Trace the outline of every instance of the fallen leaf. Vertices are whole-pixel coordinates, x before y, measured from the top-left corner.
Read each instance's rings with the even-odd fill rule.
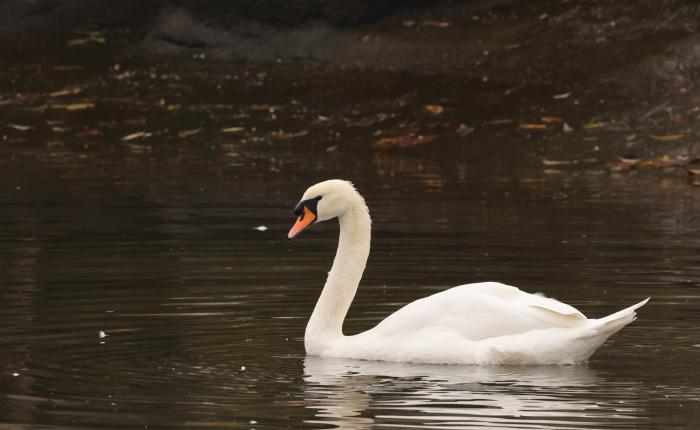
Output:
[[[221,129],[222,132],[227,133],[236,133],[240,132],[245,131],[245,128],[243,127],[229,127]]]
[[[603,124],[599,122],[595,122],[597,123],[589,123],[584,125],[583,128],[588,130],[593,129],[597,129],[602,128]]]
[[[668,135],[649,135],[650,138],[657,141],[664,142],[670,142],[680,140],[684,138],[686,136],[683,134],[672,134]]]
[[[520,124],[519,127],[520,129],[533,130],[543,130],[547,128],[547,124]]]
[[[73,111],[89,109],[95,107],[95,104],[91,102],[80,102],[82,103],[62,104],[56,104],[49,106],[53,109],[63,109],[69,111]]]
[[[570,133],[574,131],[574,130],[568,123],[564,122],[562,126],[562,131],[565,133]]]
[[[678,167],[683,164],[682,160],[676,159],[670,157],[665,153],[661,158],[657,159],[648,160],[644,161],[643,166],[654,167]]]
[[[409,134],[405,135],[381,138],[374,142],[374,146],[381,148],[402,147],[409,147],[424,144],[432,141],[438,137],[435,135],[421,135]]]
[[[69,46],[77,46],[84,45],[90,42],[90,39],[86,38],[82,38],[78,39],[73,39],[68,41],[67,44]]]
[[[475,131],[474,127],[468,126],[464,124],[460,124],[456,131],[459,136],[463,138],[469,135]]]
[[[691,160],[690,160],[688,164],[687,163],[687,168],[689,175],[700,175],[700,158],[695,158]]]
[[[275,110],[279,108],[279,106],[264,104],[254,104],[250,106],[250,110],[253,111],[264,111]]]
[[[439,115],[443,113],[444,112],[444,108],[442,106],[438,105],[433,105],[429,104],[424,106],[424,110],[433,115]]]
[[[178,137],[183,138],[184,138],[197,134],[201,131],[201,128],[186,130],[185,130],[178,132]]]
[[[19,131],[27,131],[33,128],[32,126],[22,125],[21,124],[7,123],[8,127],[12,128]]]
[[[124,121],[125,124],[132,125],[143,125],[147,122],[145,117],[133,117],[135,118],[130,118]]]
[[[50,97],[59,97],[68,95],[72,95],[80,93],[83,89],[82,87],[74,87],[66,89],[50,93],[49,94]]]
[[[279,131],[273,132],[273,137],[274,137],[281,140],[287,140],[293,138],[300,137],[308,135],[308,131],[306,130],[302,130],[298,132],[294,133],[290,132],[284,132],[286,131],[280,129]]]
[[[485,122],[485,124],[490,125],[497,125],[510,124],[514,122],[514,120],[508,119],[495,119],[497,120],[493,120]]]
[[[98,129],[93,128],[93,129],[84,130],[79,132],[74,136],[78,137],[94,137],[102,135],[102,132]]]
[[[445,28],[450,26],[450,23],[446,21],[427,20],[420,23],[420,26],[431,27]]]
[[[576,164],[576,161],[564,160],[553,160],[543,159],[542,161],[545,166],[552,166],[567,165]]]
[[[635,164],[633,164],[622,162],[617,162],[619,163],[614,163],[610,166],[610,170],[613,172],[618,172],[629,171],[635,169]]]
[[[641,160],[635,155],[630,154],[620,157],[620,162],[627,164],[633,165],[638,164]]]
[[[134,133],[133,133],[123,137],[121,140],[124,141],[128,141],[136,139],[145,137],[146,136],[146,132],[142,131]]]
[[[564,99],[568,98],[572,93],[570,92],[566,92],[568,93],[563,93],[554,95],[552,98],[557,100]]]
[[[557,123],[565,121],[563,119],[563,118],[556,116],[543,116],[542,118],[541,116],[541,121],[545,123]]]

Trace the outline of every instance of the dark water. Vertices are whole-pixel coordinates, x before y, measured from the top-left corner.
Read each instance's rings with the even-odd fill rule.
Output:
[[[147,143],[98,138],[86,149],[76,137],[62,138],[60,146],[39,131],[21,140],[5,139],[0,158],[0,429],[144,428],[526,428],[695,428],[700,415],[700,333],[700,193],[675,176],[615,176],[588,168],[555,173],[527,165],[513,169],[489,163],[476,148],[460,147],[426,153],[377,153],[371,150],[323,149],[312,139],[291,144],[256,145],[228,136],[196,136],[193,143],[161,144],[157,135]],[[652,301],[639,312],[639,319],[605,344],[585,367],[511,367],[431,366],[306,358],[301,338],[335,251],[338,227],[333,223],[320,224],[289,245],[285,237],[292,220],[291,209],[308,185],[332,177],[352,179],[365,196],[372,212],[374,233],[369,266],[346,324],[346,334],[368,328],[403,304],[460,283],[497,280],[564,300],[592,317],[600,317],[652,295]],[[100,119],[68,114],[65,121]],[[136,130],[117,129],[120,137]]]

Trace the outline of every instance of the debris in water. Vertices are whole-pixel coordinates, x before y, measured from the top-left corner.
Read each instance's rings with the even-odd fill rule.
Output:
[[[90,109],[95,107],[95,104],[91,102],[80,102],[82,103],[62,104],[55,104],[50,106],[50,108],[55,109],[61,109],[69,111],[74,111]]]
[[[668,135],[649,135],[650,138],[657,141],[664,142],[670,142],[677,141],[684,138],[686,136],[683,134],[672,134]]]
[[[21,375],[17,372],[15,372],[11,374],[13,375],[12,376],[16,377]]]
[[[222,132],[227,133],[236,133],[244,131],[246,129],[243,127],[229,127],[221,129]]]
[[[420,23],[421,28],[422,27],[431,27],[446,28],[450,26],[450,23],[446,21],[427,20]]]
[[[374,146],[380,148],[403,147],[409,147],[424,144],[432,141],[438,137],[435,135],[417,135],[413,133],[408,133],[410,134],[404,135],[381,138],[374,142]]]
[[[201,128],[196,128],[198,129],[185,130],[178,132],[178,137],[183,138],[185,138],[199,133],[200,131],[201,133]]]
[[[574,130],[568,123],[564,122],[562,126],[562,131],[565,133],[570,133],[574,131]]]
[[[554,166],[569,165],[577,163],[575,162],[577,161],[563,160],[553,160],[543,159],[542,161],[545,166]]]
[[[462,123],[457,129],[456,131],[459,136],[463,138],[469,135],[475,131],[474,127],[468,126],[467,125]]]
[[[246,371],[246,366],[241,366],[240,370],[242,371]]]
[[[19,131],[27,131],[33,128],[32,126],[22,125],[21,124],[7,123],[8,127],[12,128]]]
[[[98,337],[101,339],[107,337],[108,335],[103,331],[99,331],[98,333]]]
[[[494,119],[496,120],[491,120],[484,123],[484,124],[491,125],[499,125],[510,124],[516,121],[512,120],[513,119]]]
[[[49,94],[50,97],[58,97],[77,94],[81,92],[83,88],[81,87],[74,87],[66,89],[50,93]]]
[[[627,164],[633,165],[637,164],[641,161],[640,160],[636,155],[630,154],[623,155],[625,156],[620,157],[620,162]]]
[[[687,165],[687,169],[689,174],[694,175],[700,175],[700,158],[693,158]]]
[[[433,105],[429,104],[424,106],[425,111],[426,111],[431,114],[436,116],[441,114],[444,112],[444,108],[442,106],[438,105]]]
[[[93,129],[84,130],[79,132],[74,135],[77,137],[92,137],[101,136],[103,133],[98,129]],[[54,129],[56,128],[55,126]]]
[[[559,123],[564,121],[563,118],[556,116],[544,116],[540,118],[543,123]]]
[[[567,92],[565,93],[557,94],[553,96],[553,99],[559,100],[568,98],[572,93],[571,92]]]
[[[268,227],[264,225],[259,225],[261,226],[254,227],[254,231],[255,230],[263,232],[268,230]]]
[[[520,124],[519,127],[520,129],[531,130],[543,130],[547,128],[547,124]]]
[[[121,140],[124,141],[128,141],[140,138],[147,137],[151,135],[151,133],[147,133],[143,131],[133,133],[123,137]]]

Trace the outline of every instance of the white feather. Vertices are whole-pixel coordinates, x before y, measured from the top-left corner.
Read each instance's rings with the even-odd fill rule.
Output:
[[[305,337],[305,347],[308,354],[329,357],[439,364],[574,364],[586,361],[607,338],[635,319],[635,310],[645,304],[649,299],[601,319],[588,319],[574,307],[539,294],[530,294],[508,285],[492,282],[461,285],[408,304],[368,331],[352,336],[343,336],[342,325],[364,271],[370,248],[371,222],[364,200],[350,183],[338,179],[315,184],[304,195],[303,200],[321,196],[318,206],[318,220],[324,220],[339,217],[340,235],[337,253],[326,283],[307,326]]]

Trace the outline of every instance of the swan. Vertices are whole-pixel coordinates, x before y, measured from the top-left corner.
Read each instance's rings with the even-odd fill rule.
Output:
[[[371,233],[371,219],[364,199],[349,181],[331,179],[314,185],[308,188],[294,210],[297,219],[287,235],[290,241],[315,223],[338,218],[340,230],[337,252],[326,282],[306,327],[304,341],[306,353],[312,356],[432,364],[500,365],[505,364],[577,364],[585,362],[609,337],[636,319],[635,310],[646,304],[649,299],[600,319],[589,319],[572,306],[544,296],[526,293],[515,287],[496,282],[483,282],[458,286],[412,302],[390,315],[373,328],[355,335],[345,336],[342,330],[343,322],[355,295],[369,256]]]

